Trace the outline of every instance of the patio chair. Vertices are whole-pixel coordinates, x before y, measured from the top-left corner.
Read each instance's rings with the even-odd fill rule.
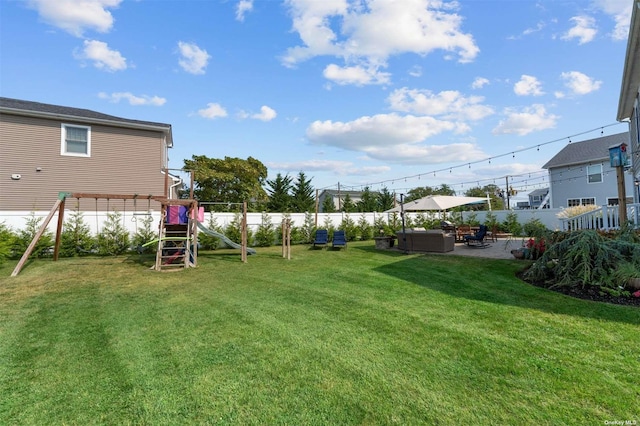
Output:
[[[334,233],[333,237],[332,246],[333,248],[340,247],[347,247],[347,242],[345,232],[344,230],[336,230]]]
[[[485,242],[485,238],[487,234],[487,227],[484,225],[480,225],[479,230],[473,235],[468,235],[464,236],[464,243],[469,247],[478,247],[483,248],[489,246],[489,244]]]
[[[315,239],[313,243],[313,247],[320,246],[326,246],[328,243],[328,230],[324,229],[318,229],[317,231],[316,229]]]
[[[471,226],[467,224],[462,224],[457,227],[456,232],[456,241],[459,242],[465,242],[465,237],[468,236],[472,236],[473,234],[472,229],[471,231]]]

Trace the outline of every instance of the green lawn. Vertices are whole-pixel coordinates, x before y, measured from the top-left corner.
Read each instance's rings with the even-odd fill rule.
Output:
[[[16,278],[9,278],[16,261],[0,266],[0,424],[413,424],[557,424],[601,425],[608,421],[640,421],[640,309],[576,300],[522,283],[514,275],[523,262],[437,255],[408,255],[373,250],[373,242],[360,242],[340,251],[294,246],[291,260],[282,259],[279,246],[260,250],[243,265],[238,251],[216,251],[200,255],[198,269],[162,274],[148,269],[154,260],[137,256],[31,261]]]

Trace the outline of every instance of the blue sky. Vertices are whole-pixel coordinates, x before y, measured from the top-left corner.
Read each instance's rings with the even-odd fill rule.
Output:
[[[386,188],[401,193],[417,186],[449,184],[460,194],[470,187],[492,183],[504,185],[506,175],[523,194],[547,183],[540,167],[568,143],[628,130],[626,124],[615,124],[632,0],[529,1],[525,0],[285,0],[38,0],[16,1],[0,0],[0,96],[96,110],[121,117],[172,124],[175,148],[170,153],[170,167],[178,168],[191,156],[258,158],[268,167],[270,179],[278,173],[294,175],[303,170],[316,188]]]

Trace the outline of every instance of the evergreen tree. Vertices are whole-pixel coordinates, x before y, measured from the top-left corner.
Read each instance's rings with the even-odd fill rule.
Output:
[[[127,231],[122,223],[122,214],[118,212],[114,212],[112,213],[107,213],[107,220],[104,222],[103,227],[97,237],[98,247],[98,253],[102,255],[116,255],[125,253],[129,248],[129,232]]]
[[[361,240],[369,240],[372,238],[373,234],[373,229],[372,227],[367,220],[366,215],[362,214],[358,222],[358,230],[360,237]]]
[[[322,212],[327,213],[333,213],[336,211],[336,207],[333,201],[333,197],[332,196],[328,196],[324,198],[322,205]]]
[[[220,239],[202,232],[198,232],[198,242],[202,249],[209,250],[214,250],[219,247],[220,243],[221,243]],[[217,220],[211,213],[206,226],[209,229],[215,231],[219,233],[224,233],[224,231],[220,225],[218,225]]]
[[[287,212],[291,211],[292,203],[292,197],[290,193],[292,188],[292,179],[289,175],[283,176],[279,172],[274,180],[267,180],[267,192],[269,195],[269,199],[267,203],[267,209],[271,212]]]
[[[311,179],[307,179],[305,173],[301,171],[298,175],[292,189],[292,210],[299,213],[315,211],[315,202],[314,189],[311,185]]]
[[[69,257],[86,255],[91,253],[96,242],[91,233],[89,226],[84,221],[83,213],[76,209],[71,212],[64,224],[63,230],[60,237],[60,255],[64,257]]]
[[[357,210],[360,212],[370,212],[377,211],[378,205],[375,194],[370,191],[369,187],[365,187],[363,191],[361,196],[361,200],[357,204]]]
[[[349,194],[346,194],[342,204],[342,211],[345,212],[349,213],[356,212],[357,208],[355,204],[352,200]]]
[[[272,222],[270,216],[265,212],[262,213],[261,223],[258,227],[255,236],[256,245],[260,247],[267,247],[272,246],[276,237],[275,227]]]
[[[35,212],[31,212],[30,216],[26,221],[26,227],[18,232],[18,235],[15,241],[15,250],[21,255],[25,252],[38,231],[44,219],[43,217],[36,217]],[[49,231],[45,231],[41,236],[32,252],[31,256],[37,258],[45,256],[50,253],[50,248],[54,246],[54,239],[53,234]]]
[[[394,195],[385,187],[377,194],[377,211],[383,212],[390,209],[394,207]]]
[[[153,220],[153,216],[146,216],[140,221],[142,225],[136,229],[136,232],[133,237],[132,244],[137,250],[141,254],[145,252],[149,252],[154,253],[157,249],[157,244],[153,244],[145,245],[156,238],[156,232],[152,228]]]
[[[4,222],[0,222],[0,264],[2,264],[4,260],[11,257],[13,253],[13,247],[16,236],[9,226],[7,226]]]
[[[312,243],[314,238],[315,224],[314,218],[312,214],[306,211],[304,223],[300,231],[303,243]]]

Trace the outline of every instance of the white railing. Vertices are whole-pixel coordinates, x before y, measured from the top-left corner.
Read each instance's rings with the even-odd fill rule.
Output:
[[[562,228],[565,231],[570,231],[586,229],[605,230],[619,229],[622,224],[620,220],[619,206],[602,206],[601,208],[569,218],[561,218]],[[640,204],[635,203],[633,204],[627,204],[627,220],[632,223],[637,228],[640,223]]]

